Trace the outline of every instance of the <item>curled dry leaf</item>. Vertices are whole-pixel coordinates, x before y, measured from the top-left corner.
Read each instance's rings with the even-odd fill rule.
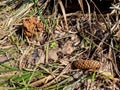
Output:
[[[38,64],[43,63],[44,65],[45,61],[45,55],[43,50],[41,49],[39,49],[38,52],[38,57],[36,59],[36,65],[40,65]]]
[[[62,49],[62,52],[65,54],[70,54],[74,51],[74,47],[72,46],[72,42],[71,41],[67,41],[64,45]]]
[[[27,61],[28,64],[31,65],[40,65],[38,64],[43,63],[44,65],[45,61],[45,55],[43,50],[41,49],[36,49],[32,54]]]
[[[76,68],[81,69],[91,69],[95,70],[100,68],[102,65],[102,63],[98,61],[92,60],[76,60],[78,61],[74,61],[73,64]]]
[[[49,50],[48,56],[50,60],[51,59],[54,60],[55,63],[58,59],[58,57],[57,53],[59,50],[60,49],[57,48]]]
[[[8,60],[7,56],[4,55],[0,55],[0,63],[2,63]]]
[[[43,23],[39,21],[36,17],[29,17],[23,20],[23,26],[24,34],[25,36],[30,37],[36,35],[37,33],[42,31],[43,29]]]

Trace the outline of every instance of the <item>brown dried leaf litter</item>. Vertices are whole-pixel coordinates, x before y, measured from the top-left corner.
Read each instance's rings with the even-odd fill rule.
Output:
[[[55,38],[49,39],[59,43],[59,48],[62,50],[58,52],[58,49],[56,48],[50,48],[48,51],[48,59],[51,59],[51,61],[55,61],[50,66],[46,68],[47,65],[43,66],[44,67],[49,70],[49,68],[56,62],[60,64],[56,67],[54,67],[55,71],[57,69],[59,71],[54,72],[54,69],[50,70],[53,74],[52,74],[48,72],[44,74],[44,73],[42,74],[46,76],[41,78],[39,77],[35,77],[35,79],[31,79],[30,85],[28,86],[33,87],[40,87],[41,86],[46,87],[42,85],[44,84],[47,87],[53,85],[60,80],[60,82],[66,79],[66,76],[70,77],[77,73],[77,71],[79,71],[78,76],[77,78],[73,79],[73,81],[67,81],[67,83],[65,83],[65,85],[74,83],[75,81],[80,79],[82,75],[85,76],[84,71],[82,70],[74,70],[70,68],[65,69],[65,68],[67,65],[71,65],[71,63],[74,57],[75,57],[78,61],[74,61],[73,63],[76,68],[83,69],[95,69],[93,70],[99,69],[102,65],[102,63],[98,61],[96,61],[96,59],[101,61],[104,62],[112,62],[109,60],[107,60],[107,58],[102,56],[103,54],[108,54],[108,51],[102,45],[107,46],[104,42],[111,44],[108,42],[106,42],[107,38],[104,39],[105,33],[103,33],[101,32],[105,32],[108,33],[106,27],[107,26],[102,22],[100,23],[99,28],[95,21],[93,21],[92,25],[94,29],[90,29],[89,30],[89,25],[86,21],[89,19],[82,16],[76,20],[75,18],[74,20],[72,19],[70,20],[72,14],[67,17],[67,20],[69,31],[74,33],[74,32],[76,33],[74,34],[80,38],[74,38],[78,40],[72,40],[71,42],[71,37],[69,38],[64,38],[63,40],[63,37],[71,33],[67,32],[69,33],[64,32],[65,29],[64,28],[65,22],[61,20],[58,20],[61,22],[61,26],[59,22],[58,24],[58,30],[55,28],[54,27],[52,31],[51,29],[52,34],[49,34],[47,30],[45,31],[43,31],[43,23],[36,17],[28,17],[23,20],[23,28],[24,34],[26,37],[30,37],[35,36],[40,33],[41,36],[38,36],[40,39],[36,39],[39,41],[33,42],[33,40],[30,41],[32,42],[36,45],[38,45],[37,47],[35,46],[29,51],[29,47],[27,52],[27,49],[28,45],[21,46],[19,45],[22,52],[22,54],[21,55],[18,51],[14,53],[17,53],[18,56],[19,54],[21,58],[18,58],[19,61],[21,61],[21,67],[24,68],[24,66],[26,70],[32,66],[39,65],[41,65],[41,63],[46,64],[44,61],[45,61],[46,57],[45,58],[46,53],[45,52],[44,43],[41,44],[40,41],[43,40],[43,42],[50,42],[46,40],[48,40],[49,36],[52,37],[56,36]],[[106,86],[105,84],[105,87],[101,85],[107,83],[102,78],[101,82],[100,79],[95,77],[95,81],[94,80],[92,84],[88,82],[89,83],[85,83],[85,81],[79,82],[81,85],[77,85],[79,86],[76,88],[76,84],[73,89],[79,90],[78,89],[83,90],[83,87],[81,86],[84,86],[84,89],[88,86],[90,85],[97,88],[98,89],[100,87],[105,88]],[[94,43],[98,43],[96,44],[99,45],[92,49],[90,45],[89,44],[93,45],[92,44],[92,42]],[[84,43],[80,37],[87,38],[89,38],[85,41],[88,43],[84,44]],[[1,61],[5,61],[8,59],[5,57],[0,57]],[[89,33],[94,36],[100,38],[100,40],[97,39],[89,35],[88,33]],[[42,31],[48,34],[44,34],[47,36],[47,39],[44,37]],[[119,38],[119,32],[117,32],[116,37]],[[77,53],[80,57],[82,57],[77,59],[77,57],[76,58]],[[41,69],[38,68],[38,71],[42,69],[46,71],[48,71],[40,67]],[[109,76],[109,71],[106,75],[104,76],[107,77]],[[94,52],[94,55],[91,56],[91,52]],[[93,23],[95,23],[96,24],[95,28],[94,28]],[[54,30],[59,33],[54,34]],[[107,87],[112,86],[108,83]],[[35,53],[34,50],[35,49],[39,50],[38,51],[38,52],[35,50]],[[81,32],[77,32],[76,29],[80,31]],[[87,42],[88,39],[92,41]],[[93,60],[86,60],[91,58]],[[98,87],[94,84],[95,82],[98,86]],[[85,19],[81,21],[81,18]],[[62,38],[58,40],[58,37]],[[103,49],[104,50],[107,51],[104,53]],[[61,70],[63,70],[64,73],[63,74]],[[51,27],[52,24],[48,25]],[[78,59],[85,59],[83,60],[79,60]],[[88,26],[85,29],[84,27]],[[119,61],[119,58],[116,60]],[[79,37],[77,33],[79,33]],[[109,67],[108,69],[105,71],[108,71]],[[79,20],[78,21],[78,22],[75,21]],[[78,27],[75,26],[78,25]],[[82,27],[84,28],[82,29],[81,29]],[[95,33],[98,32],[98,34]],[[38,42],[38,43],[38,44],[35,43]],[[103,72],[104,71],[100,72],[103,73]],[[62,74],[62,75],[60,74],[61,72]],[[55,75],[55,77],[52,76]],[[19,83],[20,82],[16,83],[19,84]],[[92,85],[93,83],[94,85],[94,86]],[[111,88],[107,89],[109,90]],[[68,24],[71,23],[73,24]],[[93,31],[88,31],[91,30]],[[42,48],[40,47],[43,46]],[[105,61],[102,60],[104,60],[105,58]],[[89,54],[90,52],[90,56]],[[98,54],[99,52],[99,56]],[[54,83],[53,81],[54,79]]]

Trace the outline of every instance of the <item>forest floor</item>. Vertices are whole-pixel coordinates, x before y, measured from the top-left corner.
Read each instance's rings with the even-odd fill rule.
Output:
[[[120,90],[120,35],[119,37],[120,31],[120,2],[116,0],[116,2],[111,3],[109,8],[109,12],[104,13],[96,6],[94,2],[88,2],[86,0],[87,10],[84,6],[83,1],[79,0],[80,2],[68,5],[67,2],[63,2],[60,0],[54,2],[54,0],[0,0],[0,69],[0,90]],[[80,8],[75,11],[74,12],[75,6],[78,8]],[[91,10],[91,3],[93,5]],[[95,10],[92,10],[94,6]]]

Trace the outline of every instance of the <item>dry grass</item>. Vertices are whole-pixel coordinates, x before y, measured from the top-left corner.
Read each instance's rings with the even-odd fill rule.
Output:
[[[67,13],[66,10],[69,6],[66,6],[67,2],[64,3],[60,0],[56,1],[53,5],[51,2],[52,0],[41,1],[35,0],[1,0],[0,3],[0,69],[1,67],[0,74],[0,90],[10,90],[8,89],[15,90],[42,90],[40,89],[47,90],[45,89],[52,90],[75,90],[73,89],[82,90],[119,90],[120,88],[119,80],[120,76],[120,67],[119,69],[120,61],[120,35],[119,37],[120,29],[120,19],[119,21],[120,13],[120,2],[112,3],[111,9],[111,13],[103,14],[97,7],[93,0],[91,2],[96,11],[91,12],[91,4],[86,0],[85,0],[87,7],[88,13],[86,13],[84,5],[82,0],[78,0],[79,7],[81,11]],[[44,25],[44,30],[40,33],[34,37],[28,37],[24,35],[23,23],[23,19],[30,16],[36,16],[40,18]],[[103,63],[99,70],[90,70],[76,69],[73,65],[73,61],[77,60],[96,60]]]

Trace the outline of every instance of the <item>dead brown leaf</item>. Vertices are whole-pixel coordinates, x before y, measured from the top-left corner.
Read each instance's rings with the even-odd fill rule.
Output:
[[[0,63],[4,62],[8,60],[7,56],[3,55],[0,55]]]
[[[41,49],[36,49],[33,53],[28,60],[28,64],[31,65],[31,64],[36,65],[40,65],[38,64],[43,63],[44,65],[45,61],[45,55],[43,50]]]
[[[39,57],[37,57],[36,61],[36,65],[41,64],[39,63],[43,63],[44,65],[45,61],[45,54],[43,50],[39,49],[38,52],[39,53]]]
[[[48,56],[50,60],[51,59],[54,60],[55,63],[58,59],[58,57],[57,53],[59,50],[60,49],[57,48],[49,50]]]
[[[72,47],[72,42],[71,41],[67,41],[64,45],[62,49],[62,52],[65,54],[70,54],[74,51],[74,47]]]

